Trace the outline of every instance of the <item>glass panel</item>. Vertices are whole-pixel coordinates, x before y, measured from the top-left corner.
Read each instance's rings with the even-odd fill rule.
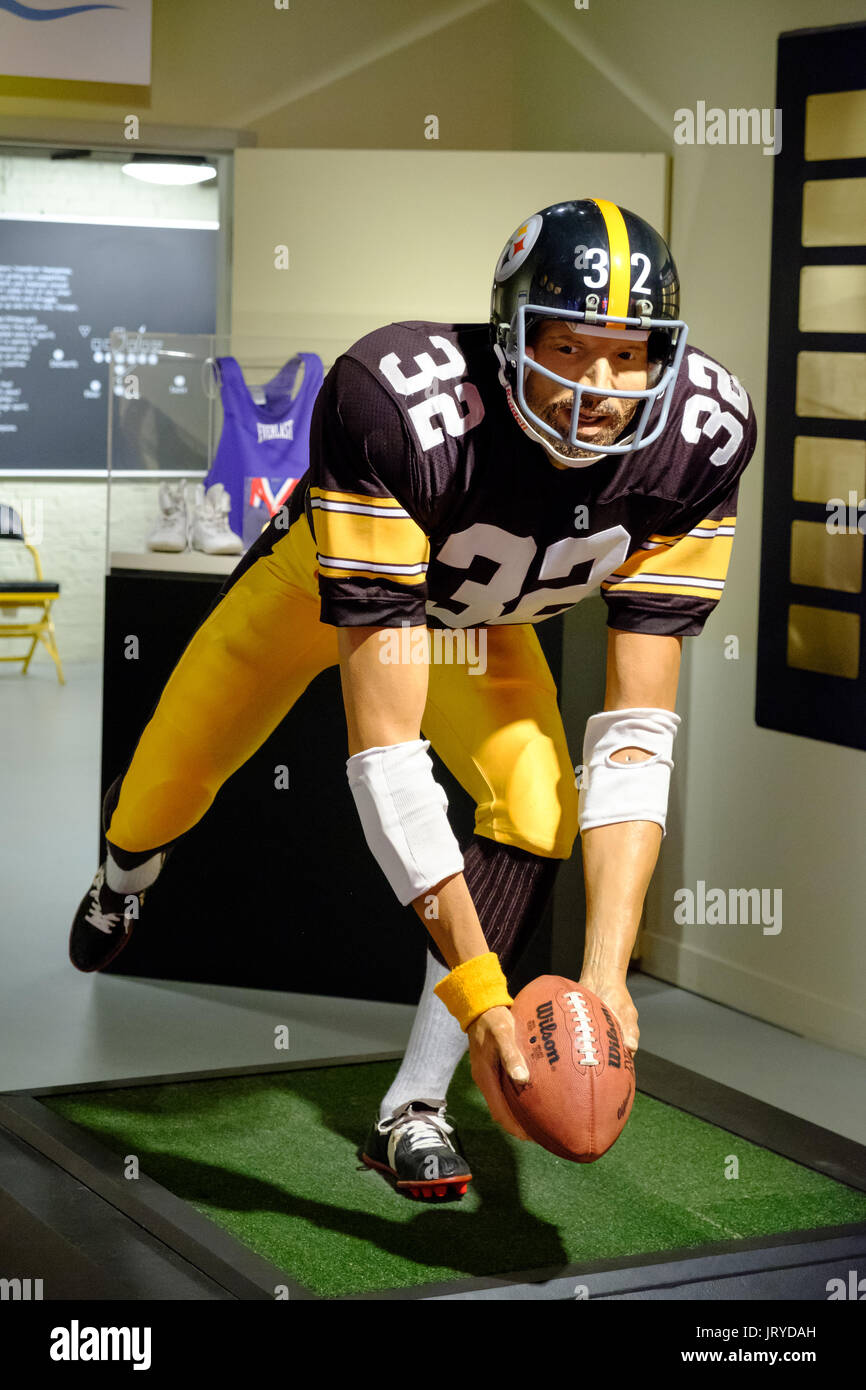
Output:
[[[849,179],[815,180],[805,182],[803,193],[802,242],[803,246],[850,246],[866,244],[866,177]]]
[[[821,418],[866,419],[866,353],[800,352],[797,359],[796,411],[798,415]]]
[[[802,268],[800,282],[799,326],[800,332],[843,332],[866,333],[866,265],[812,265]]]
[[[866,157],[866,89],[854,91],[813,94],[807,98],[806,115],[805,159],[813,160]]]
[[[862,586],[863,536],[857,531],[828,531],[825,522],[794,521],[792,525],[790,578],[792,583],[855,593],[860,593]]]
[[[800,436],[795,439],[793,497],[799,501],[826,503],[832,498],[839,498],[848,506],[850,492],[855,492],[858,500],[866,497],[866,441]]]
[[[860,619],[858,615],[834,610],[792,604],[789,608],[787,664],[792,667],[853,679],[857,678],[859,669]]]
[[[184,509],[193,514],[201,501],[197,491],[214,465],[224,430],[221,359],[232,358],[251,401],[251,430],[257,418],[273,430],[290,416],[295,430],[310,428],[305,404],[297,416],[290,406],[304,388],[308,368],[316,376],[326,365],[304,343],[305,359],[292,334],[276,337],[248,334],[171,334],[116,328],[110,335],[110,362],[115,382],[108,399],[108,473],[110,500],[106,530],[106,569],[230,574],[241,552],[210,554],[191,546],[180,525]],[[265,452],[263,476],[253,476],[240,467],[232,474],[218,474],[230,500],[229,528],[247,549],[292,492],[303,470],[303,455]],[[257,415],[264,396],[278,411]]]

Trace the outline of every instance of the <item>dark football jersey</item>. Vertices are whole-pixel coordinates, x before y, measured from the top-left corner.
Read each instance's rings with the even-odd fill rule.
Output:
[[[563,612],[599,586],[608,606],[608,625],[636,632],[697,635],[722,593],[734,535],[738,481],[756,445],[755,417],[746,391],[726,369],[696,348],[688,347],[675,385],[667,424],[656,442],[636,452],[605,456],[589,467],[557,469],[542,446],[523,432],[511,414],[486,324],[456,325],[416,321],[390,324],[360,339],[334,363],[317,398],[311,423],[310,467],[293,503],[304,506],[316,543],[322,621],[333,625],[458,627],[537,622]]]

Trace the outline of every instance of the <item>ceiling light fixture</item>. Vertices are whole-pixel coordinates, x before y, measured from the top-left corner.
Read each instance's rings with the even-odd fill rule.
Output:
[[[201,183],[216,177],[217,169],[202,156],[135,154],[130,162],[122,166],[123,173],[131,177],[148,183],[177,186]]]

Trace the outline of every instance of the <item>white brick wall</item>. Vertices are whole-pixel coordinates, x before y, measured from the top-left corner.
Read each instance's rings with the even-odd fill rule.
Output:
[[[46,578],[59,581],[62,595],[53,608],[62,661],[102,661],[107,485],[105,480],[16,478],[0,475],[0,500],[20,507],[39,550]],[[175,189],[140,183],[122,174],[120,163],[94,159],[65,161],[11,156],[0,158],[0,207],[6,215],[82,215],[218,221],[218,192],[215,183]],[[143,550],[146,533],[158,513],[158,480],[120,480],[113,483],[112,512],[112,549]],[[0,575],[29,576],[33,572],[29,555],[13,543],[0,541]],[[13,654],[12,641],[4,641],[0,654]],[[41,650],[32,660],[50,662],[50,658]]]
[[[106,517],[107,483],[99,480],[44,481],[0,478],[0,500],[16,507],[38,549],[46,579],[59,581],[62,590],[53,612],[61,658],[65,662],[102,660],[104,583],[106,568]],[[112,549],[144,550],[146,534],[158,514],[158,480],[122,480],[113,484],[112,513]],[[32,562],[28,552],[14,542],[0,541],[0,575],[18,578],[32,576]],[[12,654],[15,649],[7,639],[0,654]],[[42,648],[32,661],[51,661]],[[32,610],[20,610],[21,620],[32,615]]]

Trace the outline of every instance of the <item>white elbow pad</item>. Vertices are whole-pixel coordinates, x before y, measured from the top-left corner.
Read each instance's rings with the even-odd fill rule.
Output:
[[[664,835],[672,765],[672,746],[681,717],[666,709],[638,708],[597,713],[588,719],[583,743],[583,770],[578,801],[578,819],[580,831],[630,820],[652,821],[660,825]],[[651,753],[649,758],[625,763],[612,760],[612,754],[628,747],[643,749]]]
[[[463,870],[464,860],[446,814],[448,803],[446,793],[434,777],[429,741],[420,739],[399,744],[365,749],[346,760],[348,779],[368,845],[401,904],[406,905],[447,877]]]

